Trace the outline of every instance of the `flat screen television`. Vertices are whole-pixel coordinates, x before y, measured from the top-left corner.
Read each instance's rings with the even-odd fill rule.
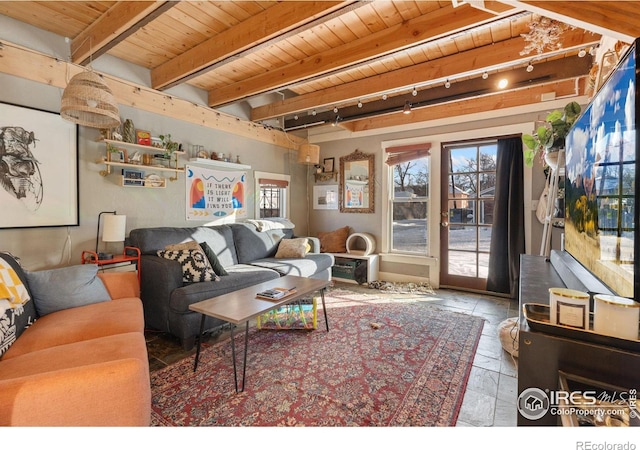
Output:
[[[639,153],[636,131],[638,127],[638,39],[622,57],[614,70],[573,125],[566,139],[565,194],[565,250],[612,291],[618,295],[639,300],[638,251],[640,240],[638,234],[638,209],[635,204],[638,192],[636,165]]]

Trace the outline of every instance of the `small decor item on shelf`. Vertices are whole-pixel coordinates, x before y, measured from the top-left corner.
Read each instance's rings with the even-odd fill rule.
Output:
[[[144,186],[144,172],[139,170],[129,169],[122,169],[123,179],[123,186]]]
[[[108,142],[106,146],[107,150],[107,161],[114,161],[118,158],[114,158],[114,157],[120,150],[115,146],[109,143]]]
[[[240,158],[238,154],[236,157],[236,161],[234,161],[238,164],[241,164]]]
[[[132,120],[130,119],[126,119],[123,125],[123,141],[129,143],[136,143],[136,139],[135,128]]]
[[[141,153],[136,151],[132,157],[130,158],[129,162],[133,164],[141,164],[142,160],[142,156]]]
[[[155,148],[159,148],[162,149],[163,147],[162,140],[158,137],[153,136],[152,138],[151,136],[151,146]]]
[[[168,134],[164,135],[160,135],[159,137],[162,143],[162,147],[165,151],[165,154],[171,154],[175,151],[179,149],[179,144],[176,142],[171,140],[171,134]]]
[[[136,133],[136,143],[140,145],[150,146],[151,144],[151,136],[150,132],[143,130],[137,130]]]
[[[148,187],[163,187],[164,183],[164,179],[163,178],[159,176],[154,174],[149,174],[145,179],[144,185]]]

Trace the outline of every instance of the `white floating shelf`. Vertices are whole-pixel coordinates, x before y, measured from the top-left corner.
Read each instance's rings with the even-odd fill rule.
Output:
[[[244,170],[251,169],[251,166],[244,164],[240,164],[231,162],[227,162],[218,160],[214,160],[202,158],[190,158],[189,161],[190,164],[199,165],[218,167],[235,170]]]

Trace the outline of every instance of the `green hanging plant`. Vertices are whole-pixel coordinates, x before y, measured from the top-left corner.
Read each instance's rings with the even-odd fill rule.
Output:
[[[548,114],[544,121],[537,124],[533,134],[524,134],[522,138],[525,149],[523,150],[525,163],[528,167],[532,166],[535,156],[539,154],[543,157],[546,152],[556,151],[565,147],[565,139],[571,127],[580,114],[581,106],[574,101],[569,103],[561,110],[555,110]]]

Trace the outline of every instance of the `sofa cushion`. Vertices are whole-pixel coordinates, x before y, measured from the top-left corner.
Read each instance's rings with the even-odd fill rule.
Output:
[[[245,223],[231,224],[239,264],[250,264],[252,261],[275,256],[279,243],[282,238],[293,238],[293,230],[289,229],[275,229],[259,232],[253,224]]]
[[[291,239],[282,239],[279,243],[275,258],[304,258],[310,247],[308,243],[306,238],[295,238]]]
[[[216,274],[220,276],[224,276],[228,275],[227,271],[223,267],[214,251],[210,247],[205,241],[199,244],[206,256],[210,263],[212,268]]]
[[[170,260],[179,262],[182,267],[183,282],[193,283],[197,282],[214,281],[218,281],[218,277],[213,270],[204,252],[201,250],[161,250],[157,252],[158,256]]]
[[[210,227],[167,227],[143,228],[131,230],[128,244],[139,248],[142,254],[147,255],[156,255],[157,250],[163,250],[168,245],[191,241],[195,241],[199,243],[206,242],[214,251],[224,268],[239,263],[236,252],[231,228],[227,225],[219,225]]]
[[[148,357],[143,332],[127,333],[63,345],[26,354],[20,357],[2,361],[0,365],[0,384],[4,385],[0,393],[0,426],[72,426],[76,427],[85,426],[101,427],[148,426],[150,422],[150,412],[151,402]]]
[[[49,372],[104,362],[118,360],[126,358],[137,358],[148,364],[148,359],[146,349],[140,346],[140,340],[143,345],[145,339],[140,339],[142,334],[131,332],[108,336],[46,348],[35,351],[3,361],[0,365],[0,380],[14,378],[18,374],[22,377]]]
[[[0,300],[0,358],[24,331],[36,321],[36,312],[34,304],[26,282],[26,278],[24,272],[16,259],[14,259],[9,253],[0,252],[0,267],[12,269],[15,274],[26,290],[26,294],[31,299],[16,307],[12,307],[7,300],[3,304]]]
[[[346,226],[330,232],[318,232],[318,237],[320,241],[320,251],[330,253],[346,253],[346,243],[350,228],[349,226]]]
[[[333,266],[334,260],[333,255],[324,253],[318,254],[309,253],[303,258],[285,258],[281,259],[273,258],[267,258],[251,262],[255,266],[274,270],[282,276],[287,275],[293,275],[305,277],[310,277],[327,269]]]
[[[112,335],[131,332],[144,332],[144,325],[142,304],[139,298],[126,298],[107,302],[103,302],[55,312],[39,318],[37,322],[23,332],[21,336],[3,356],[2,361],[41,349]]]
[[[40,271],[25,271],[28,284],[33,295],[36,311],[40,317],[57,311],[100,302],[110,301],[111,297],[102,282],[97,276],[98,266],[94,264],[85,264]]]

